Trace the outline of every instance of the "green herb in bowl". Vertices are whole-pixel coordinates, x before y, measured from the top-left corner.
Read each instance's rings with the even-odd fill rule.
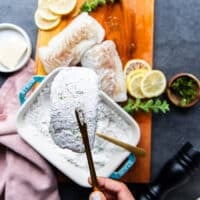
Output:
[[[197,103],[200,97],[200,83],[198,78],[193,75],[189,73],[182,73],[175,75],[169,82],[167,92],[167,94],[172,103],[173,103],[178,106],[183,107],[189,107]]]

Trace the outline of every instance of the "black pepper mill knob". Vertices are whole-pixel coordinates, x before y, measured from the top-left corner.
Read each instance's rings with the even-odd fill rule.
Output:
[[[200,169],[200,152],[196,150],[195,151],[193,147],[190,143],[186,143],[178,152],[176,155],[169,160],[167,162],[163,167],[160,172],[157,178],[151,183],[150,184],[146,192],[141,195],[138,199],[139,200],[158,200],[162,198],[169,190],[174,189],[178,186],[187,182],[192,174],[196,171]]]

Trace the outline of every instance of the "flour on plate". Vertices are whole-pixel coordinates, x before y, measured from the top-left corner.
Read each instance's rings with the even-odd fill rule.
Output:
[[[63,149],[56,145],[51,136],[49,131],[50,119],[50,93],[51,83],[48,83],[41,91],[35,100],[26,112],[24,118],[24,122],[29,125],[29,131],[30,137],[37,137],[37,140],[41,140],[49,145],[47,146],[64,159],[62,160],[71,163],[75,167],[83,169],[87,171],[88,169],[88,165],[85,153],[77,153],[71,150],[67,149]],[[131,139],[131,135],[133,134],[133,130],[131,126],[125,121],[123,119],[118,113],[113,110],[100,98],[97,107],[97,123],[96,132],[103,133],[121,140],[128,143]],[[125,150],[96,136],[95,138],[94,145],[92,149],[92,153],[94,161],[95,167],[97,170],[102,168],[108,164],[113,158],[113,153],[115,154],[125,152]]]

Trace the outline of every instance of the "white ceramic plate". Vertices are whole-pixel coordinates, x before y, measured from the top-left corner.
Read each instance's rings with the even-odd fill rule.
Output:
[[[4,73],[14,72],[19,70],[23,67],[25,66],[25,65],[28,61],[31,56],[32,48],[31,42],[29,37],[28,35],[23,29],[16,25],[8,23],[3,23],[1,24],[0,25],[0,41],[6,39],[10,37],[20,37],[20,39],[24,40],[27,44],[27,49],[23,56],[22,57],[19,61],[15,68],[11,69],[7,68],[4,66],[0,64],[0,72],[6,72]]]
[[[50,118],[49,112],[50,108],[50,91],[49,89],[54,78],[60,70],[67,69],[65,68],[58,68],[49,74],[40,84],[37,88],[21,107],[17,116],[17,131],[21,137],[64,174],[73,180],[73,181],[82,186],[89,187],[87,179],[90,176],[85,153],[76,153],[71,151],[71,150],[59,148],[53,141],[49,133],[49,126],[48,126]],[[93,148],[92,152],[97,175],[107,177],[111,175],[122,163],[126,159],[127,159],[131,153],[96,136],[94,148]],[[137,145],[140,139],[140,130],[136,121],[131,117],[118,105],[103,92],[101,94],[101,102],[105,103],[116,115],[120,117],[119,121],[117,117],[117,122],[120,131],[114,131],[118,138],[121,133],[123,138],[120,138],[133,145]],[[128,125],[129,129],[121,129],[122,120]],[[107,123],[106,125],[110,130],[113,127]],[[101,163],[105,158],[105,165]],[[25,87],[26,92],[28,87],[28,83]],[[97,125],[97,132],[98,128],[98,122]],[[31,80],[29,83],[33,83]],[[75,159],[75,162],[71,161]]]

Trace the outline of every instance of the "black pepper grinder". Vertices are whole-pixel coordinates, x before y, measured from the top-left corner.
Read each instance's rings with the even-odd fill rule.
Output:
[[[192,145],[188,142],[180,149],[176,155],[166,162],[166,164],[164,165],[156,179],[151,183],[150,184],[146,192],[142,194],[139,198],[136,199],[140,200],[158,200],[162,198],[169,190],[174,189],[179,186],[187,182],[192,174],[196,171],[200,169],[200,152],[194,149]]]

